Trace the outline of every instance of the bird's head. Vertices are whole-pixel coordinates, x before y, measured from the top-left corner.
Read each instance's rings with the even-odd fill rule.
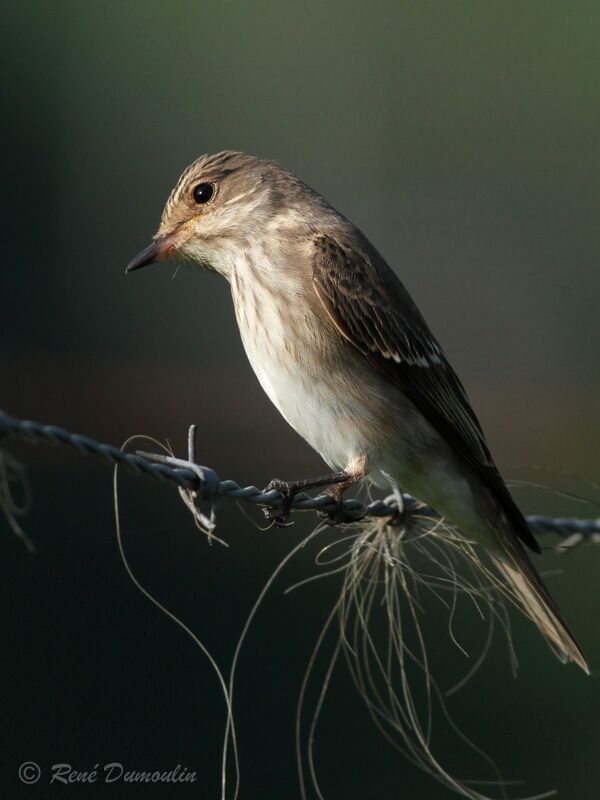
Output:
[[[268,230],[270,223],[284,211],[289,214],[290,187],[296,187],[297,193],[307,189],[277,164],[237,152],[225,151],[214,155],[200,157],[184,171],[174,188],[165,206],[159,228],[150,245],[136,256],[127,267],[127,273],[159,260],[174,259],[191,261],[229,276],[236,253],[242,250],[249,251],[257,235]]]

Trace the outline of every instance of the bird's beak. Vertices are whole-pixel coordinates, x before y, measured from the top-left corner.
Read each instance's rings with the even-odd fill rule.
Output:
[[[164,236],[154,241],[131,260],[126,269],[126,273],[128,273],[151,264],[152,263],[169,258],[170,254],[174,247],[175,241],[173,236]]]

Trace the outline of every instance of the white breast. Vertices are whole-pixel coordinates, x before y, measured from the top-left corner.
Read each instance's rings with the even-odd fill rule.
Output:
[[[235,309],[242,340],[249,360],[265,392],[289,424],[317,451],[332,468],[344,468],[355,459],[368,452],[368,445],[360,431],[366,412],[362,403],[358,404],[352,393],[344,389],[350,378],[344,365],[332,363],[324,368],[322,343],[316,333],[318,322],[300,298],[290,295],[288,299],[267,291],[258,282],[244,282],[238,273],[237,279],[231,281]]]

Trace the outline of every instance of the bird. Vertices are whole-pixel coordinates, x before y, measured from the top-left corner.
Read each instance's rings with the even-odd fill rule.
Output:
[[[589,674],[585,657],[526,551],[541,551],[494,462],[485,435],[458,376],[403,283],[366,236],[312,188],[274,161],[229,150],[197,158],[181,175],[166,202],[157,233],[150,244],[128,264],[127,273],[167,259],[186,261],[219,274],[229,282],[238,326],[247,357],[264,391],[288,423],[318,452],[333,471],[330,478],[319,479],[313,485],[328,485],[338,498],[352,484],[364,478],[376,486],[403,490],[429,505],[454,524],[461,534],[485,549],[498,568],[520,609],[533,621],[562,662],[573,661]]]

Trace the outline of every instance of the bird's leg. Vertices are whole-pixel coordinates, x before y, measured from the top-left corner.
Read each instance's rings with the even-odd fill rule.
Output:
[[[278,490],[284,497],[284,501],[281,507],[277,509],[263,508],[265,515],[269,521],[273,521],[277,527],[283,527],[287,525],[294,498],[298,493],[314,489],[328,487],[327,493],[336,490],[341,486],[346,487],[355,480],[348,472],[342,470],[319,478],[294,481],[285,481],[278,479],[272,479],[263,492]]]
[[[343,505],[343,495],[347,489],[366,476],[364,461],[359,464],[351,464],[343,471],[346,475],[346,480],[338,482],[326,489],[325,493],[333,499],[335,506],[333,510],[321,512],[329,524],[334,525],[347,521],[344,514]]]
[[[345,469],[319,478],[293,482],[287,482],[279,480],[271,481],[265,491],[276,489],[284,494],[284,502],[281,509],[264,509],[265,514],[269,520],[274,521],[276,525],[281,527],[286,525],[291,510],[294,497],[300,492],[318,488],[326,488],[324,493],[332,497],[336,506],[331,512],[323,512],[331,524],[337,524],[344,521],[342,499],[344,492],[351,486],[367,475],[366,459],[363,455],[352,460]]]

